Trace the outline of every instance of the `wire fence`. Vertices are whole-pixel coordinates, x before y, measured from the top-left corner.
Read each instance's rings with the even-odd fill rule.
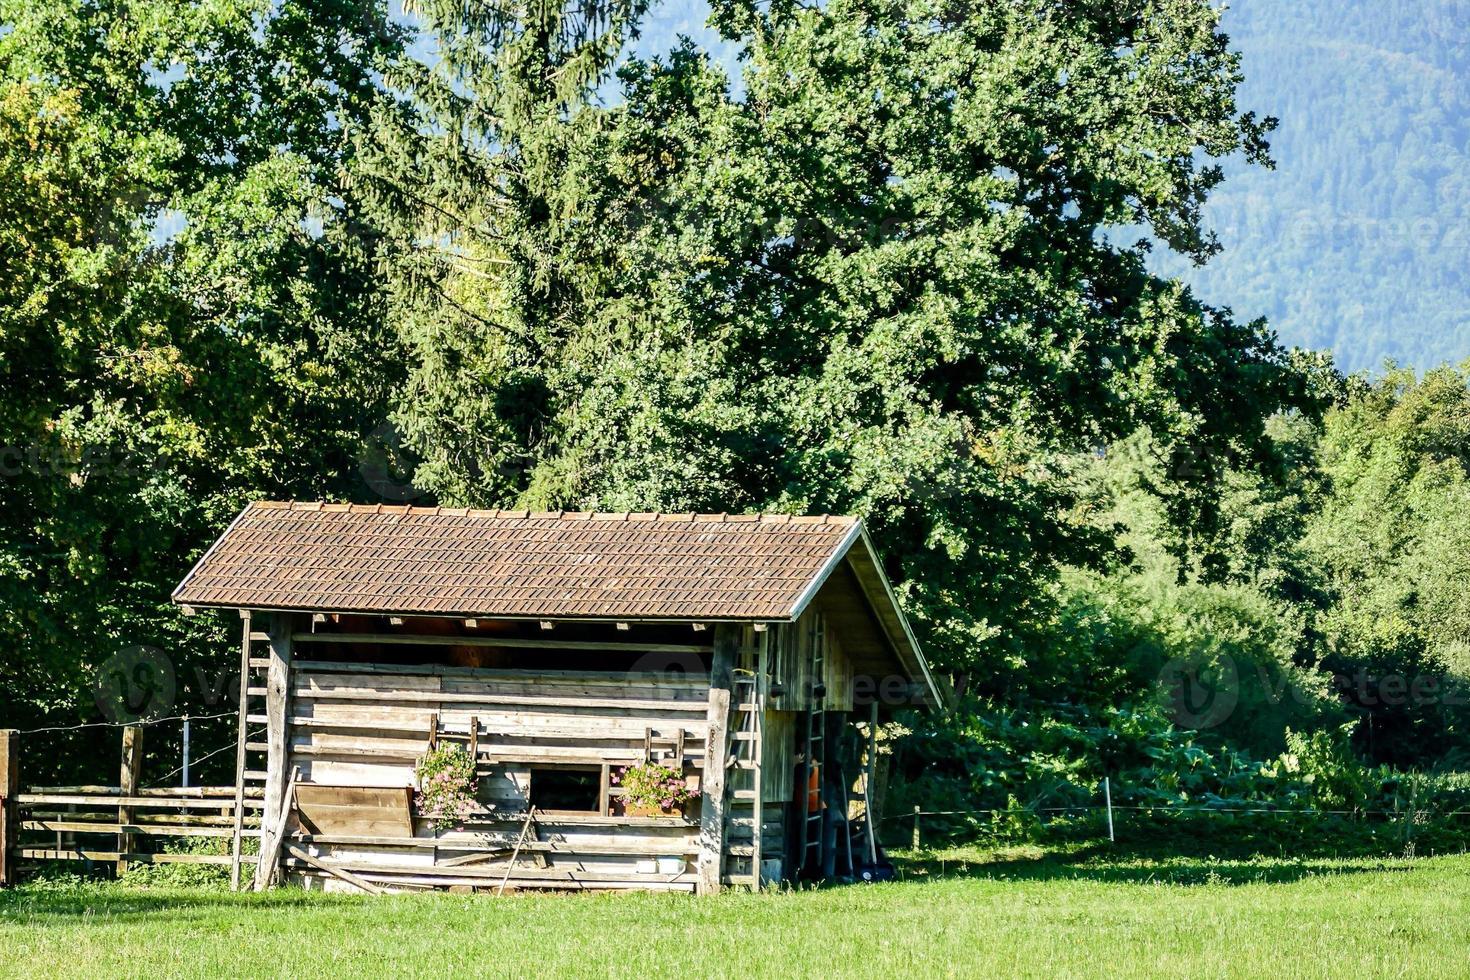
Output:
[[[1071,817],[1105,819],[1107,839],[1116,840],[1115,815],[1133,814],[1145,817],[1275,817],[1290,821],[1320,821],[1379,822],[1384,826],[1402,825],[1406,842],[1412,838],[1416,827],[1435,822],[1470,816],[1462,798],[1455,799],[1451,809],[1440,809],[1413,795],[1401,807],[1320,808],[1220,803],[1216,804],[1114,803],[1111,780],[1104,780],[1098,787],[1103,798],[1100,802],[1052,806],[1020,806],[941,809],[924,809],[916,804],[911,811],[891,813],[879,818],[879,822],[893,828],[897,825],[909,825],[911,829],[911,846],[918,850],[922,844],[923,818],[987,818],[994,821],[1011,817],[1043,822]],[[952,823],[941,830],[946,837],[954,838],[957,828]]]
[[[23,735],[56,732],[68,732],[99,728],[122,728],[154,725],[176,721],[200,721],[237,716],[237,711],[230,711],[201,715],[193,714],[184,714],[153,718],[143,718],[133,721],[107,721],[80,723],[72,725],[47,726],[30,729],[16,730]]]
[[[1104,813],[1111,810],[1181,813],[1218,813],[1271,814],[1285,816],[1386,816],[1402,818],[1406,813],[1413,812],[1438,816],[1455,816],[1470,815],[1470,809],[1460,809],[1443,812],[1421,807],[1415,810],[1349,809],[1340,810],[1312,808],[1306,809],[1227,807],[1203,805],[1190,806],[1165,804],[1137,805],[1114,804],[1110,807],[1103,804],[1051,807],[984,808],[959,810],[917,810],[886,815],[880,819],[884,821],[908,821],[916,817],[978,815],[1036,815],[1042,813]]]

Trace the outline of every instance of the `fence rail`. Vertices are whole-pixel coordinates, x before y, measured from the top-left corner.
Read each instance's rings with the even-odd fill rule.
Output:
[[[242,838],[258,838],[264,801],[260,789],[247,790],[238,804],[236,786],[139,787],[136,766],[125,762],[121,774],[125,785],[22,786],[20,773],[17,732],[0,731],[0,885],[16,883],[21,865],[44,861],[72,861],[112,864],[121,872],[130,864],[181,864],[231,866],[233,859],[226,846],[221,853],[190,853],[174,848],[191,839],[232,840],[237,822],[237,806]],[[128,744],[124,742],[124,759],[128,757]]]

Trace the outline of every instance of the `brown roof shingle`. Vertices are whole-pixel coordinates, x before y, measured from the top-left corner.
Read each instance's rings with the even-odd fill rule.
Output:
[[[487,617],[760,620],[788,618],[812,583],[857,539],[861,525],[855,518],[748,515],[541,513],[376,505],[258,502],[249,505],[176,589],[174,600],[187,605]]]

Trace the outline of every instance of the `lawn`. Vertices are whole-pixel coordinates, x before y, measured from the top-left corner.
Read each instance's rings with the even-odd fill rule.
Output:
[[[284,890],[261,896],[202,890],[139,890],[109,884],[64,888],[29,885],[0,896],[0,972],[7,976],[184,976],[234,974],[295,976],[494,975],[661,976],[908,975],[1459,976],[1470,974],[1470,856],[1342,861],[1151,859],[1103,854],[952,851],[909,862],[899,883],[758,895],[734,894],[704,901],[675,896],[402,896],[376,899],[312,895]]]

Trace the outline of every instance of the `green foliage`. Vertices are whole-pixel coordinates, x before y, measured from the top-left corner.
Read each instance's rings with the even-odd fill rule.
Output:
[[[1321,357],[1284,351],[1263,322],[1241,322],[1158,273],[1160,252],[1203,264],[1218,250],[1204,217],[1228,159],[1263,167],[1272,126],[1241,103],[1242,65],[1207,0],[1058,4],[1041,0],[836,0],[821,6],[717,0],[710,24],[740,54],[738,79],[689,41],[652,55],[629,55],[646,0],[534,6],[425,0],[401,26],[375,0],[67,0],[0,3],[0,379],[0,682],[5,726],[92,716],[86,682],[107,654],[136,642],[165,646],[185,687],[179,706],[213,705],[189,668],[210,665],[227,625],[180,618],[165,597],[199,551],[248,496],[433,498],[448,504],[617,509],[858,513],[867,520],[932,661],[969,683],[968,707],[919,729],[894,760],[910,797],[930,808],[990,810],[949,830],[1032,840],[1114,778],[1120,803],[1181,814],[1196,808],[1385,811],[1463,797],[1450,775],[1398,772],[1470,757],[1458,686],[1470,667],[1465,513],[1470,446],[1470,384],[1462,370],[1345,380]],[[422,806],[452,825],[473,788],[473,766],[448,745],[424,761]],[[38,759],[38,781],[85,752]],[[409,462],[412,484],[366,475]]]
[[[164,862],[155,864],[134,862],[120,878],[122,885],[141,889],[178,888],[225,890],[229,882],[229,868],[222,865]],[[170,854],[224,856],[229,854],[231,844],[228,838],[205,838],[195,837],[177,839],[166,844],[160,852]]]
[[[496,4],[463,21],[431,7],[423,31],[452,52],[446,70],[480,98],[473,106],[419,92],[423,117],[382,130],[374,214],[394,246],[392,319],[414,359],[411,380],[395,417],[422,462],[415,481],[446,503],[568,508],[859,513],[868,519],[936,662],[990,674],[1019,664],[1024,643],[1016,624],[1032,619],[1058,561],[1095,562],[1105,540],[1092,526],[1068,519],[1073,452],[1149,425],[1168,454],[1191,448],[1263,463],[1271,453],[1260,420],[1307,395],[1299,373],[1261,324],[1240,324],[1145,271],[1145,247],[1113,240],[1105,230],[1124,221],[1145,225],[1179,252],[1204,260],[1213,248],[1198,211],[1219,177],[1210,160],[1236,153],[1264,162],[1267,123],[1235,104],[1240,66],[1216,31],[1217,13],[1205,2],[1092,6],[843,0],[819,8],[716,3],[713,22],[743,53],[740,86],[692,45],[617,65],[621,104],[603,107],[589,93],[611,65],[599,44],[637,12],[612,3],[599,34],[549,24],[542,35],[592,46],[577,100],[497,68],[506,57],[560,66],[577,49],[564,43],[526,55],[515,29],[504,39]],[[1176,522],[1211,509],[1214,470],[1170,502]]]
[[[158,645],[171,658],[180,689],[176,707],[198,713],[222,707],[213,678],[227,624],[183,619],[167,600],[172,587],[245,499],[256,496],[360,496],[366,491],[356,465],[362,437],[385,420],[387,395],[402,372],[381,320],[372,238],[365,234],[343,174],[353,160],[348,128],[361,124],[382,97],[376,75],[403,38],[376,3],[156,2],[152,0],[4,0],[0,7],[0,243],[0,378],[6,394],[0,413],[0,684],[10,695],[0,709],[0,724],[18,727],[96,718],[90,682],[101,661],[134,644]],[[86,759],[111,746],[112,733],[96,731],[64,753],[38,752],[29,772],[37,781],[98,780]]]

